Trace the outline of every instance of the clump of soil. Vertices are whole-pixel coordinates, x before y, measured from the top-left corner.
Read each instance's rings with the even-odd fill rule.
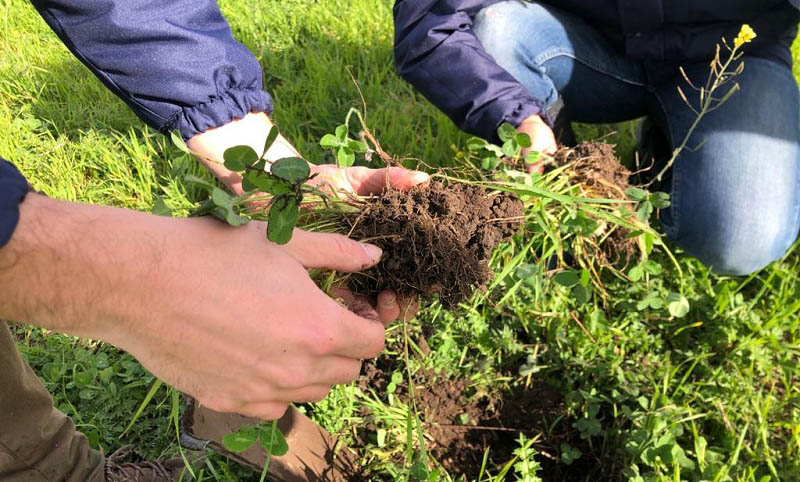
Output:
[[[350,278],[351,287],[358,292],[368,294],[390,289],[402,295],[429,297],[438,295],[443,305],[448,308],[454,307],[471,296],[475,289],[482,289],[493,276],[488,264],[493,251],[499,244],[513,235],[522,224],[524,207],[521,201],[511,194],[487,191],[484,187],[460,183],[445,185],[437,181],[428,185],[418,186],[406,191],[391,190],[380,196],[367,199],[360,213],[348,215],[346,220],[351,237],[379,245],[383,250],[383,259],[375,268]]]
[[[613,146],[603,142],[583,142],[573,148],[563,148],[556,153],[551,168],[567,166],[565,173],[575,185],[579,186],[582,196],[594,199],[607,199],[623,201],[630,201],[625,192],[631,185],[629,181],[632,172],[625,168],[615,154]],[[636,253],[636,239],[629,237],[630,230],[622,227],[618,227],[607,236],[599,246],[597,254],[603,257],[603,261],[614,263],[621,261],[626,262]],[[604,237],[606,233],[598,233],[600,238]]]
[[[514,457],[520,432],[530,438],[542,433],[550,435],[533,446],[539,453],[537,459],[542,466],[540,474],[544,481],[607,480],[609,476],[586,455],[569,466],[560,462],[561,443],[567,443],[588,455],[592,451],[568,417],[563,396],[541,380],[533,380],[528,388],[519,387],[509,392],[474,393],[470,380],[446,377],[429,370],[421,370],[414,375],[416,390],[416,406],[425,431],[431,438],[426,445],[436,460],[454,477],[465,475],[468,481],[478,479],[485,452],[489,450],[489,468],[494,472]],[[359,385],[362,390],[373,389],[378,393],[384,393],[396,368],[392,360],[383,357],[365,363]],[[368,443],[370,431],[376,431],[374,426],[367,424],[359,429],[358,439],[361,444]],[[407,404],[409,398],[405,383],[397,387],[395,394]]]

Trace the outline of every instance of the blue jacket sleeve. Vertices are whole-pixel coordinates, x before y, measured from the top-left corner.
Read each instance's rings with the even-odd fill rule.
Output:
[[[27,182],[20,172],[10,163],[0,158],[0,248],[6,245],[11,238],[19,220],[19,204],[24,198],[28,191],[28,186]]]
[[[485,50],[472,31],[473,17],[480,9],[499,0],[396,0],[394,7],[395,31],[395,60],[399,74],[444,112],[463,130],[490,140],[497,140],[496,128],[505,121],[517,126],[530,115],[543,114],[542,100],[533,98],[529,91],[498,65]]]
[[[161,132],[177,130],[186,138],[225,124],[250,112],[272,112],[272,99],[262,88],[262,71],[256,59],[248,49],[233,39],[232,33],[215,0],[31,0],[39,13],[65,44],[107,87],[124,100],[143,121]]]

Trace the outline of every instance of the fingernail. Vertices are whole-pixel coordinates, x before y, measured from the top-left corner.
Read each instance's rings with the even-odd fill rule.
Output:
[[[421,184],[429,181],[430,180],[430,176],[426,173],[418,171],[415,171],[411,178],[412,182],[416,184]]]
[[[369,258],[376,262],[380,261],[383,252],[381,248],[372,244],[360,243],[361,247],[362,247]]]
[[[379,295],[379,301],[381,306],[385,308],[393,308],[396,304],[396,295],[391,292],[384,292]]]

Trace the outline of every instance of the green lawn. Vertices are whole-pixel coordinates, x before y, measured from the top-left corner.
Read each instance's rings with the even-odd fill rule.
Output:
[[[336,388],[328,399],[304,410],[356,448],[372,480],[409,480],[428,449],[435,447],[442,434],[429,422],[409,436],[408,374],[412,372],[418,400],[425,400],[424,392],[447,385],[447,380],[462,380],[464,404],[486,409],[486,395],[529,403],[507,427],[523,429],[521,442],[517,433],[492,439],[488,471],[493,477],[516,455],[507,480],[537,471],[543,480],[800,480],[800,247],[783,260],[748,278],[719,277],[678,251],[679,271],[658,248],[638,281],[609,277],[604,280],[608,295],[578,304],[572,292],[537,274],[522,280],[517,272],[504,272],[488,295],[478,297],[456,314],[432,304],[414,322],[389,330],[389,349],[378,364],[395,377],[389,388],[375,392],[358,384]],[[70,55],[25,0],[0,0],[5,14],[0,22],[0,155],[15,162],[37,189],[57,198],[149,211],[159,196],[181,216],[204,196],[183,181],[185,173],[208,176],[163,137],[145,127]],[[367,104],[369,124],[387,152],[424,160],[430,166],[450,166],[467,138],[393,73],[391,7],[389,0],[262,0],[222,0],[222,6],[238,38],[257,54],[276,102],[275,117],[284,132],[310,160],[331,161],[316,141],[342,121],[350,108],[361,104],[356,78]],[[108,346],[18,326],[21,350],[43,377],[61,409],[73,417],[95,446],[110,450],[131,442],[151,457],[177,452],[175,430],[170,425],[175,400],[167,388],[157,386],[142,415],[124,432],[155,382],[136,361]],[[546,235],[532,230],[498,251],[495,266],[500,271],[511,262],[537,265],[537,241]],[[200,476],[203,480],[258,480],[257,476],[223,458],[210,459]],[[672,318],[663,303],[671,293],[682,293],[692,305],[687,317]],[[423,331],[430,351],[425,357],[399,352],[405,340],[420,341]],[[610,138],[628,152],[632,143],[628,123]],[[461,473],[452,466],[439,480],[459,480]],[[458,423],[484,425],[467,414]],[[582,131],[596,136],[612,127]]]

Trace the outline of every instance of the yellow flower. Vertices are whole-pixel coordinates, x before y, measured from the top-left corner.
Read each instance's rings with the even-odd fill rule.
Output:
[[[736,48],[740,47],[745,44],[751,42],[757,36],[755,32],[748,24],[744,24],[741,29],[737,37],[734,41],[734,44]]]

